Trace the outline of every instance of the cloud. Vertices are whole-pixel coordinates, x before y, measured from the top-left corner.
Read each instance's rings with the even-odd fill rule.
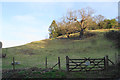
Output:
[[[17,46],[20,45],[18,46],[23,45],[29,42],[27,41],[23,41],[17,40],[19,41],[13,40],[3,40],[1,41],[3,45],[2,47],[5,48],[10,47]]]
[[[37,23],[37,19],[33,16],[29,15],[16,15],[18,16],[13,16],[13,20],[15,20],[21,23],[25,23],[36,24]]]
[[[44,39],[45,39],[47,34],[45,33],[41,33],[45,35],[41,35],[37,33],[32,34],[34,33],[22,32],[17,32],[15,35],[14,33],[14,38],[10,39],[10,40],[3,39],[1,40],[3,43],[3,47],[10,47],[22,45],[33,41],[38,41]],[[16,38],[18,39],[13,39]],[[11,36],[10,34],[9,36]]]
[[[2,46],[5,47],[10,47],[22,45],[33,41],[38,41],[43,39],[48,38],[48,31],[46,27],[48,25],[44,25],[40,27],[36,27],[38,28],[31,26],[24,26],[20,27],[19,24],[17,27],[19,28],[14,27],[17,25],[12,25],[6,24],[8,25],[4,25],[3,31],[4,35],[2,35],[2,39],[1,39],[4,45]]]
[[[35,33],[40,31],[40,30],[34,27],[30,26],[25,26],[23,27],[22,28],[22,32],[27,33]]]
[[[9,24],[8,21],[6,25],[6,21],[4,21],[3,26],[4,26],[2,30],[2,33],[5,35],[2,35],[2,39],[0,40],[2,40],[4,44],[3,47],[9,47],[21,45],[29,42],[41,40],[47,38],[48,38],[48,27],[49,25],[42,23],[43,21],[39,19],[35,14],[35,16],[27,14],[25,15],[20,15],[12,16],[10,20],[11,20]]]
[[[14,16],[15,19],[23,21],[21,20],[35,20],[35,17],[26,15],[22,16]]]

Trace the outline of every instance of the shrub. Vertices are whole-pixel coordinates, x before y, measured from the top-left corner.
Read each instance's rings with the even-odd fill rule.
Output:
[[[112,30],[110,31],[105,33],[104,36],[106,38],[115,42],[117,48],[120,48],[120,31],[116,31]]]

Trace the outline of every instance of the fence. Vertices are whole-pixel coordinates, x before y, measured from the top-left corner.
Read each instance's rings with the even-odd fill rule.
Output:
[[[52,69],[58,65],[59,70],[61,70],[60,59],[60,57],[58,57],[58,62],[50,69]],[[47,69],[47,58],[46,56],[45,65]]]
[[[70,59],[67,55],[66,57],[66,68],[67,72],[73,72],[86,71],[97,71],[101,70],[99,71],[103,70],[107,70],[108,66],[109,66],[109,62],[113,64],[114,66],[114,64],[109,58],[108,60],[108,56],[106,56],[103,58],[98,58],[94,59],[96,58],[91,58],[77,59]]]
[[[50,68],[52,69],[56,67],[58,64],[58,69],[61,70],[61,66],[60,57],[58,57],[58,62],[53,66]],[[15,65],[20,64],[19,62],[16,62],[14,57],[13,56],[13,60],[11,64],[13,67],[13,72],[15,69]],[[48,61],[46,56],[45,61],[45,66],[46,70],[48,68],[47,64],[48,66]]]
[[[67,72],[72,72],[87,71],[96,71],[101,70],[99,71],[103,70],[107,70],[108,66],[109,66],[109,62],[113,65],[115,64],[107,57],[109,56],[106,56],[102,58],[91,58],[77,59],[70,59],[67,55],[66,57],[66,68]],[[58,69],[61,70],[61,66],[60,57],[58,57],[58,59],[57,63],[53,66],[50,68],[52,69],[56,67],[58,64]],[[19,62],[16,62],[14,56],[13,58],[13,63],[12,61],[13,70],[15,70],[15,65],[20,64]],[[47,67],[48,63],[47,61],[48,61],[46,56],[45,61],[45,67],[47,70],[48,66]]]

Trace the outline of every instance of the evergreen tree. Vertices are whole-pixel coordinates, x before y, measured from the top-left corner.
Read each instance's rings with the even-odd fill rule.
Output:
[[[58,36],[58,32],[57,34],[58,30],[58,27],[55,20],[54,19],[49,27],[49,38],[54,38]]]

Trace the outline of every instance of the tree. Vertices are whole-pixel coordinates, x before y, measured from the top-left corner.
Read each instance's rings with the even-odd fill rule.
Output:
[[[103,21],[106,22],[106,28],[110,28],[108,29],[113,28],[117,26],[117,22],[116,19],[110,19],[112,20],[107,19]]]
[[[94,12],[94,10],[88,7],[89,8],[82,8],[81,10],[75,11],[69,11],[67,17],[68,20],[71,21],[76,21],[79,25],[80,31],[79,29],[80,35],[79,37],[81,38],[84,34],[85,29],[87,28],[89,24],[88,19],[89,21],[90,17],[91,19]]]
[[[99,16],[95,16],[96,22],[97,23],[101,23],[99,22],[104,21],[105,17],[101,15],[97,15]]]
[[[101,29],[105,27],[105,23],[103,22],[105,19],[105,17],[101,15],[97,15],[99,16],[95,16],[95,20],[98,25],[98,29]]]
[[[76,33],[74,32],[78,30],[77,26],[79,25],[75,22],[71,22],[71,23],[67,21],[65,17],[64,18],[63,16],[62,21],[59,22],[58,25],[61,31],[61,32],[62,35],[66,35],[68,39],[69,37],[70,39],[70,34],[72,33]]]
[[[54,38],[58,36],[58,27],[55,20],[54,19],[49,27],[49,31],[48,29],[49,33],[49,38]]]
[[[97,27],[96,18],[92,17],[88,20],[88,22],[89,24],[87,28],[89,30],[93,30],[97,29]]]
[[[112,28],[115,28],[118,24],[116,20],[117,19],[112,19],[110,20]]]

